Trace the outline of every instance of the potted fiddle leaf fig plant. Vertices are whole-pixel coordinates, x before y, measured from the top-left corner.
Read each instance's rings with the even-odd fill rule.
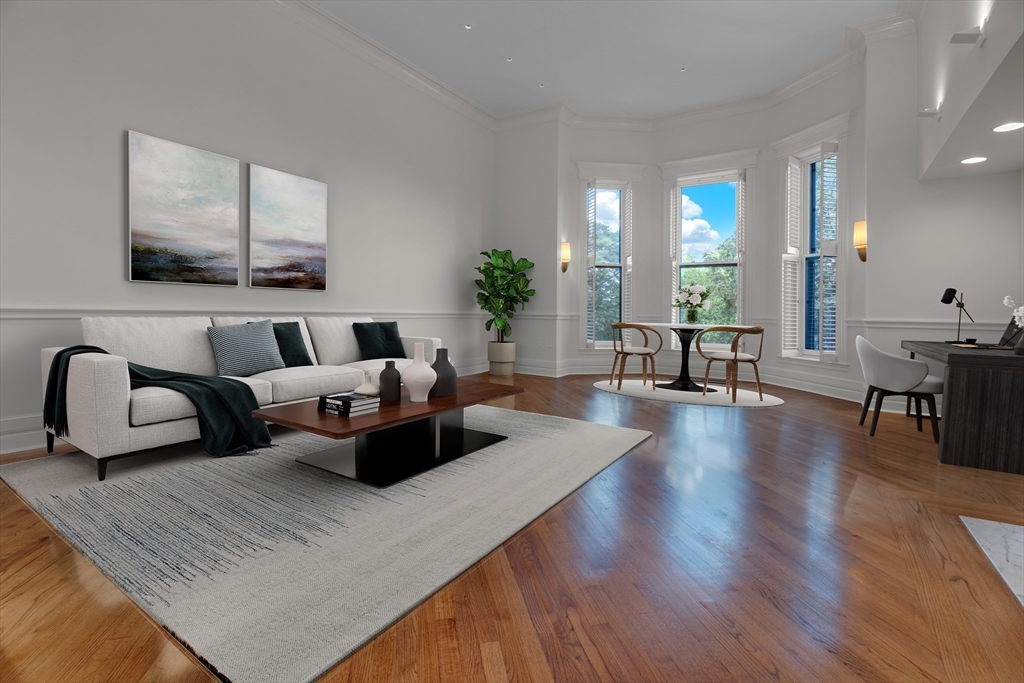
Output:
[[[484,325],[487,331],[495,330],[497,339],[488,343],[488,358],[490,365],[490,374],[496,376],[509,376],[513,374],[516,351],[515,342],[506,339],[512,332],[510,319],[514,317],[516,307],[522,310],[536,291],[530,288],[531,281],[524,272],[534,267],[534,263],[524,258],[514,259],[511,250],[495,250],[480,253],[488,259],[476,269],[483,277],[474,281],[481,291],[477,293],[477,302],[483,310],[491,316]]]

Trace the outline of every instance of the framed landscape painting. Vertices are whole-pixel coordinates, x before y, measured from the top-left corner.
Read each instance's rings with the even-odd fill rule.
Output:
[[[238,160],[129,130],[129,268],[131,281],[237,286],[239,266],[239,164]]]
[[[327,184],[254,164],[250,164],[250,286],[257,287],[326,291]]]

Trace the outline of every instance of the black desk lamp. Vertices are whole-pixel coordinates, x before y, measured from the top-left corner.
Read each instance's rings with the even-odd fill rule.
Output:
[[[955,303],[959,310],[958,317],[958,326],[957,335],[958,339],[954,342],[946,342],[949,343],[962,343],[960,339],[960,331],[962,314],[966,312],[971,322],[975,322],[964,307],[961,293],[960,297],[956,297],[958,291],[954,288],[947,288],[944,293],[941,299],[941,303],[946,304]]]

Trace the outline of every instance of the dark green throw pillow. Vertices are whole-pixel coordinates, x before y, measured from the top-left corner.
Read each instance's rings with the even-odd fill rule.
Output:
[[[276,322],[272,324],[275,337],[281,357],[286,367],[309,366],[313,365],[301,333],[301,328],[299,322],[288,322],[280,323]]]
[[[362,360],[367,360],[385,358],[405,358],[406,356],[399,332],[397,322],[374,323],[353,323],[352,327],[360,349]]]
[[[275,323],[272,325],[282,359],[287,367],[308,366],[313,365],[301,333],[300,323],[296,322]]]

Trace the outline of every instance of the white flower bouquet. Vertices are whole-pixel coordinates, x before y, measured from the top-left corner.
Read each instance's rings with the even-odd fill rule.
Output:
[[[709,298],[709,291],[704,286],[697,284],[684,285],[680,287],[674,302],[674,307],[687,310],[687,322],[691,323],[696,322],[698,310],[709,310],[711,305]]]
[[[1003,301],[1004,305],[1013,309],[1014,321],[1018,328],[1024,328],[1024,305],[1017,307],[1016,303],[1008,296],[1006,296]]]

